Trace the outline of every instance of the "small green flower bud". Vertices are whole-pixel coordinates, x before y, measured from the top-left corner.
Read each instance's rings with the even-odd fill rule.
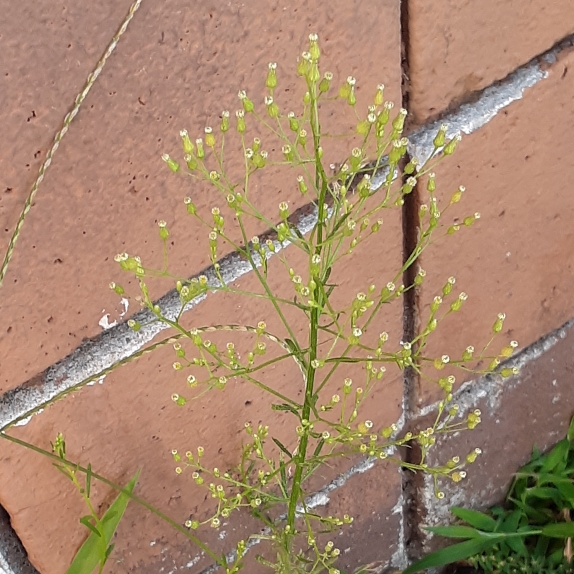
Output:
[[[119,295],[123,295],[125,292],[123,287],[119,285],[118,286],[115,282],[111,282],[109,285],[110,289],[112,289],[115,293]]]
[[[298,175],[297,179],[299,190],[302,194],[303,194],[307,193],[308,189],[307,185],[306,184],[302,175]]]
[[[396,165],[404,154],[403,147],[399,140],[393,140],[392,144],[392,148],[389,154],[389,163]]]
[[[449,278],[443,288],[443,297],[445,297],[450,294],[454,285],[456,281],[457,280],[453,277],[449,277]]]
[[[473,356],[474,351],[474,347],[472,346],[468,346],[463,353],[462,358],[462,360],[466,362],[471,360]]]
[[[436,296],[431,304],[430,309],[431,307],[431,312],[435,313],[439,308],[443,301],[441,296]]]
[[[289,214],[288,206],[287,202],[281,202],[279,205],[280,217],[285,220],[288,218]]]
[[[244,117],[244,110],[237,110],[236,113],[237,125],[237,129],[238,133],[244,133],[246,129],[246,125]]]
[[[167,227],[167,223],[165,221],[161,220],[158,223],[160,239],[165,240],[168,238],[169,234]]]
[[[190,171],[194,171],[198,167],[198,163],[196,158],[192,155],[187,154],[183,157],[186,162],[187,166]]]
[[[404,195],[408,194],[412,192],[417,183],[417,179],[416,178],[411,176],[407,178],[406,183],[402,186],[401,190]]]
[[[180,131],[180,135],[182,139],[183,149],[185,154],[193,154],[193,149],[194,151],[193,145],[189,137],[187,130],[186,131],[185,129]]]
[[[339,96],[340,98],[348,100],[350,96],[354,89],[356,82],[355,77],[349,76],[346,81],[343,85],[339,90]]]
[[[312,59],[312,60],[316,61],[319,59],[320,55],[320,50],[318,44],[318,35],[315,33],[313,33],[309,35],[310,47],[309,52]]]
[[[433,141],[433,146],[434,144],[435,149],[437,149],[443,146],[444,146],[446,134],[448,127],[446,124],[442,124],[440,127],[438,132]]]
[[[359,197],[364,198],[369,197],[371,189],[370,181],[371,179],[369,174],[365,174],[359,183],[357,187],[357,191],[359,195]]]
[[[196,139],[197,157],[202,160],[205,156],[205,152],[203,146],[203,142],[202,138],[200,138]]]
[[[417,287],[418,286],[422,285],[425,275],[426,277],[426,272],[423,268],[419,269],[416,276],[415,275],[414,283]]]
[[[377,87],[377,91],[375,95],[374,102],[375,105],[378,106],[382,105],[384,100],[384,88],[385,88],[384,84],[379,84]]]
[[[466,217],[463,221],[463,224],[468,227],[472,225],[476,220],[480,219],[480,213],[476,212],[474,215]]]
[[[430,173],[428,177],[427,185],[427,189],[430,193],[434,192],[436,188],[435,175],[434,173]]]
[[[298,132],[299,130],[299,123],[296,117],[295,116],[294,112],[290,111],[287,116],[289,121],[290,129],[290,130],[294,132]]]
[[[284,156],[287,161],[293,161],[294,157],[293,151],[292,147],[288,144],[287,144],[282,147],[282,151]]]
[[[404,170],[404,174],[409,175],[415,172],[416,167],[418,166],[418,162],[417,158],[412,158],[409,162],[405,167]]]
[[[330,72],[325,72],[324,76],[319,85],[319,92],[322,93],[327,93],[330,88],[330,84],[334,75]]]
[[[359,168],[363,157],[363,153],[362,149],[356,147],[352,150],[350,159],[351,169],[356,172]]]
[[[196,214],[196,207],[193,203],[190,197],[186,197],[184,200],[184,204],[186,205],[187,211],[189,214],[194,215]]]
[[[493,326],[493,332],[496,334],[501,332],[503,327],[504,319],[505,321],[506,315],[503,313],[499,313],[495,322]]]
[[[456,192],[452,195],[451,199],[450,204],[454,204],[459,202],[465,190],[465,187],[461,185]]]
[[[167,154],[163,154],[162,156],[162,160],[166,162],[171,171],[175,173],[180,170],[179,169],[180,165]]]
[[[310,103],[311,99],[310,93],[308,91],[304,94],[303,98],[303,102],[306,106],[307,105]]]
[[[238,94],[238,96],[242,103],[244,111],[248,113],[253,112],[254,110],[254,105],[252,101],[248,98],[246,92],[242,89]]]
[[[128,325],[134,332],[138,332],[141,328],[141,324],[139,322],[132,319],[131,319],[129,320],[128,321]]]
[[[206,145],[212,149],[215,145],[215,136],[213,135],[213,131],[211,127],[208,126],[204,128]]]
[[[229,119],[230,113],[226,110],[222,112],[221,118],[220,131],[224,133],[228,131],[229,129]]]
[[[265,103],[267,107],[267,111],[269,116],[272,118],[277,118],[279,115],[279,109],[278,105],[274,102],[274,100],[272,96],[266,96],[265,99]]]
[[[265,84],[266,84],[266,87],[272,90],[277,86],[277,79],[276,75],[277,63],[269,63],[268,68],[268,72]]]
[[[397,132],[402,132],[404,125],[405,119],[408,113],[404,108],[401,108],[398,114],[394,120],[393,119],[392,125],[393,129]]]
[[[458,134],[452,138],[444,147],[443,152],[446,155],[451,155],[454,151],[456,147],[457,144],[461,141],[462,137],[460,134]]]
[[[500,375],[504,378],[506,378],[519,374],[520,369],[516,366],[511,368],[504,368],[500,371]]]
[[[301,146],[305,147],[305,146],[307,142],[307,134],[306,130],[302,129],[301,129],[298,134],[298,139],[297,137],[298,142]]]

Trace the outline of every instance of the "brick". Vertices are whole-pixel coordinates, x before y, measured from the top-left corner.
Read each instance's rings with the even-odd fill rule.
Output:
[[[523,99],[513,103],[478,132],[464,138],[453,156],[437,166],[437,195],[443,208],[460,183],[466,186],[463,202],[444,212],[443,224],[448,225],[468,214],[481,212],[480,220],[437,245],[431,245],[422,257],[422,266],[428,274],[420,294],[419,307],[421,324],[424,329],[431,299],[440,293],[449,276],[456,277],[455,294],[464,291],[469,295],[461,310],[442,321],[429,339],[425,354],[432,358],[447,354],[453,359],[459,359],[467,345],[473,345],[478,352],[489,339],[498,312],[507,313],[503,331],[491,348],[494,355],[511,340],[517,340],[521,349],[562,324],[574,314],[574,308],[570,294],[574,271],[570,247],[572,235],[565,214],[574,208],[571,195],[564,184],[572,175],[572,164],[568,159],[571,147],[574,118],[569,105],[574,79],[566,72],[573,62],[574,54],[565,51],[547,71],[549,77],[526,91]],[[419,391],[420,404],[427,404],[438,398],[439,390],[432,382],[424,381]],[[434,379],[439,374],[430,367],[426,373]],[[459,380],[474,378],[459,372]]]
[[[259,101],[268,61],[279,61],[278,102],[299,109],[300,93],[294,71],[296,57],[306,46],[308,32],[317,30],[321,36],[325,68],[331,67],[339,82],[349,74],[359,77],[358,106],[363,111],[380,81],[388,85],[387,97],[400,101],[400,63],[398,1],[383,6],[369,0],[348,4],[292,3],[287,7],[268,7],[258,3],[221,5],[215,1],[204,3],[200,14],[179,0],[172,0],[159,6],[143,3],[62,143],[28,217],[2,291],[2,324],[0,335],[1,390],[6,391],[26,381],[76,348],[83,340],[102,332],[98,322],[107,314],[117,317],[122,309],[106,286],[119,278],[113,255],[125,251],[141,254],[150,264],[162,261],[155,223],[160,219],[168,220],[174,239],[170,258],[187,276],[199,271],[207,262],[205,233],[189,223],[182,209],[182,198],[191,194],[200,207],[213,205],[213,194],[204,186],[192,186],[168,172],[160,157],[163,152],[180,153],[179,130],[185,126],[193,137],[201,135],[205,124],[219,125],[218,115],[223,108],[237,109],[237,89],[246,88]],[[63,116],[128,9],[129,3],[108,2],[88,9],[83,3],[23,3],[8,11],[2,22],[3,58],[2,92],[8,95],[0,112],[4,136],[0,156],[0,215],[3,251],[44,154]],[[263,209],[275,215],[281,198],[296,206],[302,204],[295,185],[271,175],[258,184]],[[372,35],[383,25],[390,31],[364,49],[357,49],[357,38]],[[337,138],[328,148],[336,161],[346,156],[348,150]],[[354,123],[352,111],[338,122],[336,133]],[[152,295],[159,296],[172,286],[160,282]],[[327,116],[324,128],[333,132]]]
[[[517,67],[550,48],[557,42],[574,31],[574,26],[570,17],[572,5],[568,0],[561,0],[549,3],[542,0],[512,0],[505,2],[490,0],[478,3],[470,1],[462,2],[413,0],[408,3],[408,43],[410,88],[409,93],[409,105],[415,121],[421,123],[468,98],[471,93],[481,89],[503,78]]]
[[[480,409],[482,422],[475,430],[461,432],[447,437],[438,435],[437,443],[428,459],[429,465],[443,464],[452,456],[458,455],[462,457],[478,446],[483,452],[473,464],[467,467],[467,478],[457,484],[445,478],[439,481],[440,489],[446,493],[443,500],[436,499],[429,480],[421,492],[421,524],[434,525],[448,523],[450,516],[448,509],[452,506],[482,509],[501,502],[517,470],[529,461],[534,444],[544,453],[566,435],[574,407],[571,390],[571,375],[574,365],[572,357],[574,339],[571,320],[566,326],[527,349],[516,361],[522,367],[519,375],[507,380],[485,378],[467,385],[457,393],[455,399],[460,405],[460,413],[463,418],[475,409]],[[426,551],[445,545],[445,540],[421,533]],[[413,422],[422,429],[434,420],[434,415],[426,415]]]

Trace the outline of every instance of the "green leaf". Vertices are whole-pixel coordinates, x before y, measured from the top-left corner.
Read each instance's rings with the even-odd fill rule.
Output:
[[[570,443],[574,442],[574,416],[571,420],[569,428],[567,434],[567,439]]]
[[[567,464],[567,458],[569,451],[570,447],[570,443],[567,439],[563,439],[554,447],[550,453],[544,457],[544,461],[542,467],[542,472],[548,472],[553,470],[557,468],[561,462],[562,463]]]
[[[91,463],[89,463],[87,467],[87,471],[85,481],[85,486],[86,494],[87,498],[90,498],[91,486],[92,471],[91,467]]]
[[[574,537],[574,522],[565,522],[563,523],[556,523],[547,525],[542,528],[542,535],[552,538],[563,538]]]
[[[452,514],[474,527],[487,532],[492,532],[495,530],[497,523],[493,518],[486,514],[478,511],[457,507],[452,507],[450,510]]]
[[[106,561],[107,557],[102,557],[101,550],[101,539],[92,532],[77,552],[72,563],[65,574],[91,574],[102,560]],[[130,499],[128,495],[121,492],[111,505],[102,518],[102,523],[106,546],[107,547],[124,513]],[[125,488],[131,495],[140,473],[140,470],[135,475],[128,483]],[[106,520],[106,514],[116,513],[112,520]]]
[[[472,539],[448,547],[437,551],[428,555],[407,568],[402,574],[413,574],[428,568],[442,566],[459,561],[480,553],[497,543],[497,540]]]
[[[272,410],[277,411],[283,411],[290,412],[293,414],[300,420],[300,415],[298,411],[291,405],[287,404],[272,404],[271,406]]]
[[[286,447],[277,439],[273,437],[272,438],[273,442],[279,447],[281,451],[289,457],[289,459],[293,459],[292,455]]]
[[[92,522],[93,518],[91,515],[86,515],[82,517],[81,517],[79,521],[90,530],[98,537],[102,537],[100,533]]]
[[[320,453],[325,443],[325,441],[322,437],[314,450],[313,457],[317,457]]]
[[[468,526],[455,526],[445,526],[429,527],[425,529],[429,531],[444,537],[455,538],[478,538],[483,537],[483,533],[479,530]]]
[[[563,480],[555,482],[556,486],[560,493],[563,498],[569,503],[570,507],[574,508],[574,486],[570,480],[566,481],[567,480],[561,481]]]
[[[544,500],[552,500],[554,503],[559,504],[560,498],[559,492],[556,489],[547,487],[533,487],[535,488],[527,489],[524,494],[526,498],[531,497],[538,498]]]

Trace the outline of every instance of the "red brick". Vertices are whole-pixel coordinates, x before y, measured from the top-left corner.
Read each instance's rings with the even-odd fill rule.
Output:
[[[491,329],[498,313],[507,313],[503,331],[491,348],[494,355],[513,338],[523,348],[562,324],[574,314],[571,284],[574,279],[574,262],[571,248],[573,236],[568,214],[574,209],[574,200],[566,183],[574,176],[574,167],[570,159],[574,129],[574,114],[571,106],[574,77],[566,72],[574,61],[574,53],[565,53],[548,71],[549,77],[525,92],[524,99],[513,103],[477,132],[463,139],[452,158],[448,158],[436,168],[439,204],[446,205],[459,184],[467,186],[463,201],[444,213],[442,223],[446,226],[468,214],[481,212],[480,220],[427,250],[422,257],[422,267],[428,272],[420,297],[420,310],[424,327],[430,304],[450,276],[456,277],[455,294],[465,290],[469,297],[459,312],[446,318],[431,337],[425,354],[434,358],[445,353],[458,360],[467,345],[473,345],[478,352],[491,336]],[[437,397],[438,388],[426,380],[422,385],[420,399],[425,403]],[[426,373],[434,378],[439,374],[430,367]],[[462,374],[461,379],[473,377]]]
[[[244,87],[259,102],[268,61],[278,61],[278,101],[286,107],[300,109],[300,86],[294,72],[297,55],[306,48],[309,31],[319,32],[325,69],[331,68],[339,83],[349,74],[357,75],[359,106],[362,113],[380,81],[388,84],[387,97],[400,101],[400,63],[398,2],[382,8],[373,0],[330,4],[294,2],[287,7],[256,3],[238,4],[204,3],[199,13],[180,0],[171,0],[161,5],[143,3],[62,143],[28,217],[2,291],[3,324],[0,335],[1,390],[13,388],[68,354],[84,339],[102,331],[98,323],[106,312],[118,317],[117,299],[106,287],[119,276],[112,257],[119,252],[139,253],[146,260],[160,265],[161,253],[155,221],[167,219],[175,242],[169,258],[188,275],[198,272],[207,262],[205,233],[190,223],[181,207],[184,196],[191,195],[200,207],[214,204],[213,193],[204,186],[192,186],[170,173],[159,157],[164,153],[180,154],[179,130],[186,126],[193,138],[202,134],[205,124],[219,125],[218,115],[223,108],[237,109],[237,90]],[[2,18],[3,68],[0,90],[7,95],[0,112],[3,134],[0,156],[0,216],[3,251],[41,161],[60,122],[127,10],[129,2],[87,7],[83,4],[22,2]],[[273,174],[260,182],[262,210],[276,214],[279,200],[302,204],[295,184]],[[335,130],[326,117],[324,129],[338,132],[354,123],[352,111],[341,108],[347,119],[338,121]],[[336,139],[330,148],[336,161],[348,155],[347,145]],[[373,37],[383,24],[389,32],[362,49],[358,38]],[[171,286],[160,282],[152,295],[161,295]]]
[[[560,0],[549,2],[542,0],[510,0],[506,1],[488,0],[482,2],[438,0],[431,2],[424,0],[411,0],[408,4],[408,43],[410,90],[409,107],[416,122],[421,123],[466,98],[471,92],[479,90],[504,77],[519,66],[552,47],[555,43],[574,31],[572,19],[572,5],[570,0]]]

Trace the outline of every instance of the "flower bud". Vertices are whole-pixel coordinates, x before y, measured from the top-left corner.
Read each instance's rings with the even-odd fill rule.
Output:
[[[446,124],[442,124],[440,127],[438,132],[433,141],[433,146],[434,144],[435,149],[437,149],[443,146],[444,146],[446,133],[448,129],[448,127]]]
[[[294,112],[289,112],[287,116],[289,120],[290,129],[294,132],[298,132],[299,130],[299,123],[296,117],[295,116]]]
[[[237,124],[237,129],[238,133],[244,133],[246,129],[246,125],[244,117],[244,110],[237,110],[236,112]]]
[[[459,202],[465,189],[465,187],[461,185],[456,192],[452,195],[451,199],[450,204],[454,204]]]
[[[266,87],[272,90],[276,87],[277,83],[276,71],[277,65],[276,63],[269,63],[268,68],[268,72],[265,84],[266,84]]]
[[[430,193],[434,192],[436,188],[435,175],[434,173],[430,173],[428,177],[427,185],[427,189]]]
[[[325,72],[324,76],[319,85],[319,92],[322,93],[327,93],[330,88],[330,84],[334,75],[330,72]]]
[[[202,160],[205,156],[205,152],[203,146],[203,142],[202,138],[200,138],[196,139],[197,157]]]
[[[454,151],[456,147],[457,143],[461,141],[462,137],[460,134],[458,134],[450,140],[444,147],[443,152],[443,154],[447,155],[451,155]]]
[[[309,51],[312,60],[317,61],[320,56],[320,50],[318,44],[318,36],[315,32],[309,35],[310,46]]]
[[[242,90],[238,93],[238,97],[239,97],[242,103],[244,111],[248,113],[253,112],[254,110],[254,105],[252,101],[248,98],[246,92]]]
[[[384,98],[384,84],[379,84],[377,87],[377,91],[375,95],[374,102],[376,106],[379,106],[383,104]]]
[[[166,162],[171,171],[175,173],[180,170],[179,169],[179,163],[174,160],[167,154],[163,154],[162,156],[162,160]]]
[[[213,131],[211,127],[208,126],[204,128],[206,145],[212,149],[215,145],[215,138],[213,134]]]

